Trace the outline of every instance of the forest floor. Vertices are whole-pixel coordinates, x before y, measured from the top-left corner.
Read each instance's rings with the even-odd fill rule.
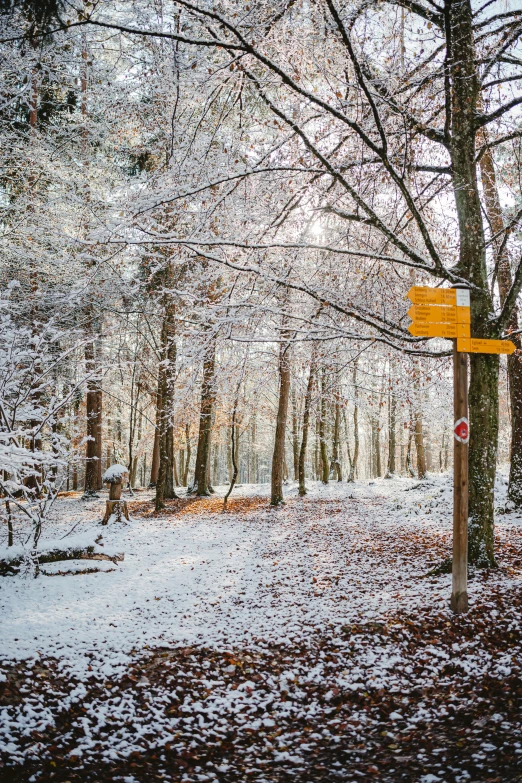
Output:
[[[266,486],[240,486],[223,514],[221,497],[170,501],[166,510],[156,515],[148,491],[130,498],[131,522],[100,528],[105,498],[85,504],[75,495],[59,499],[44,537],[60,540],[76,524],[68,540],[86,541],[102,535],[105,548],[126,553],[124,562],[93,564],[84,561],[47,565],[37,580],[19,575],[0,578],[0,778],[4,781],[191,781],[275,783],[279,781],[409,781],[417,783],[502,783],[522,780],[522,517],[499,513],[496,526],[498,569],[470,573],[470,612],[455,618],[449,610],[450,575],[431,576],[429,571],[451,553],[451,484],[448,476],[432,475],[422,482],[401,478],[312,487],[308,497],[299,500],[294,483],[287,486],[288,501],[278,510],[268,507]],[[505,495],[505,478],[498,477],[498,506]]]

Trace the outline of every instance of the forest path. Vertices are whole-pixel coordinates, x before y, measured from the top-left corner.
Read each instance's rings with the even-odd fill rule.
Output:
[[[73,499],[58,514],[50,535],[56,538],[75,521],[75,513],[86,517],[74,532],[89,537],[102,533],[105,546],[125,553],[125,561],[118,565],[104,564],[103,573],[5,580],[0,600],[3,622],[0,655],[23,657],[40,653],[66,659],[76,674],[82,674],[94,659],[106,675],[122,671],[133,651],[160,644],[253,645],[256,639],[275,641],[300,640],[313,631],[350,622],[372,620],[398,610],[446,605],[450,577],[425,578],[430,568],[449,554],[448,491],[438,485],[419,500],[418,489],[400,503],[383,492],[399,496],[403,481],[383,482],[378,486],[368,484],[312,486],[310,496],[300,499],[290,493],[287,504],[274,510],[258,492],[260,487],[239,487],[241,495],[230,502],[230,510],[223,514],[221,498],[172,500],[165,511],[154,514],[151,500],[137,497],[129,502],[132,522],[100,528],[96,522],[97,506],[86,506]],[[435,515],[432,494],[445,513]],[[70,564],[56,564],[55,571]]]
[[[220,498],[172,501],[164,512],[153,514],[150,498],[136,497],[131,503],[132,522],[103,529],[105,544],[125,551],[125,562],[110,572],[25,579],[6,576],[1,585],[3,694],[0,698],[0,746],[8,780],[132,781],[257,781],[405,780],[420,783],[517,780],[521,759],[521,590],[522,541],[520,520],[511,515],[498,518],[499,570],[470,575],[471,613],[455,618],[448,609],[450,576],[427,577],[430,568],[449,554],[451,493],[447,477],[435,476],[423,483],[399,479],[323,487],[313,484],[308,498],[297,499],[295,486],[288,486],[288,503],[274,510],[267,505],[266,488],[242,486],[226,514]],[[89,535],[98,506],[86,508],[73,498],[62,503],[49,534],[56,536],[79,516],[81,535]]]

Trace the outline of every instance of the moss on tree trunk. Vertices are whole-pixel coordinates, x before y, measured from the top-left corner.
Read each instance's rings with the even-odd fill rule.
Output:
[[[498,436],[498,378],[499,360],[497,355],[470,354],[471,378],[469,390],[470,427],[469,461],[469,518],[468,543],[469,561],[475,565],[487,567],[495,565],[494,546],[494,488],[496,467]]]
[[[459,259],[455,271],[474,286],[471,296],[471,332],[474,337],[489,338],[498,337],[491,329],[493,305],[488,286],[483,221],[477,178],[477,168],[475,146],[477,131],[477,104],[480,88],[474,37],[472,10],[470,0],[456,0],[447,6],[447,28],[449,32],[449,72],[451,84],[451,154],[454,192],[459,224]],[[469,405],[470,428],[469,491],[469,561],[478,565],[491,567],[495,564],[493,547],[494,509],[493,499],[498,435],[498,356],[471,354]]]

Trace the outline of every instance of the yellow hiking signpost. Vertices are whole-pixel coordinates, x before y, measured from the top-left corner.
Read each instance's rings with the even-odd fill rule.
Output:
[[[470,324],[470,310],[469,306],[463,306],[433,305],[412,305],[408,311],[408,316],[413,320],[419,323],[446,323],[453,324],[457,323],[466,324]]]
[[[472,338],[468,339],[457,339],[457,350],[461,352],[472,353],[507,354],[511,354],[515,351],[515,347],[514,343],[508,340],[496,340],[476,339]]]
[[[449,305],[470,307],[469,290],[452,288],[448,289],[433,288],[418,286],[412,286],[408,292],[407,296],[413,304],[427,305],[431,304],[440,305]]]
[[[454,612],[466,611],[468,607],[467,580],[468,536],[468,454],[469,432],[468,409],[467,353],[510,354],[515,351],[515,346],[510,340],[495,340],[472,338],[470,331],[470,291],[466,288],[439,289],[419,286],[413,286],[407,294],[413,305],[407,312],[413,322],[407,329],[415,337],[440,337],[453,340],[454,392],[454,486],[452,584],[451,606]]]
[[[408,331],[414,336],[434,338],[432,337],[442,337],[447,339],[470,338],[470,324],[461,323],[420,322],[415,321],[408,327]]]

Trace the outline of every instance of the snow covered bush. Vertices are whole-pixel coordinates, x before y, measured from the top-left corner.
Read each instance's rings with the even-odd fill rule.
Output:
[[[64,480],[71,444],[65,424],[67,406],[77,390],[77,384],[67,382],[65,370],[75,346],[75,333],[59,328],[53,317],[27,324],[26,303],[22,304],[22,286],[16,281],[12,281],[6,290],[0,291],[0,495],[4,499],[3,510],[8,530],[8,546],[13,545],[15,536],[27,549],[29,561],[36,563],[36,552],[43,524]]]

